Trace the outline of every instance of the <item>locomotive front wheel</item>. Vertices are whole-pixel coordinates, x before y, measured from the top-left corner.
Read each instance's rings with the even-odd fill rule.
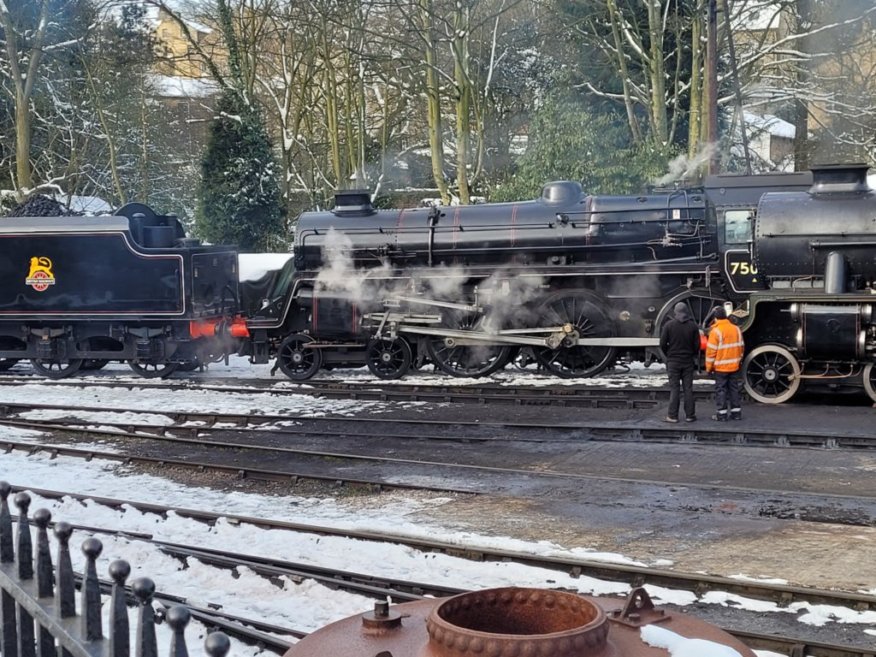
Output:
[[[752,350],[745,359],[743,365],[744,386],[747,393],[751,398],[759,402],[769,404],[778,404],[790,400],[799,389],[801,381],[801,368],[795,356],[787,349],[778,345],[763,345]]]
[[[425,345],[430,359],[438,369],[452,376],[464,378],[473,378],[487,376],[507,365],[510,354],[510,346],[492,345],[485,343],[481,345],[459,345],[453,339],[437,336],[429,339]],[[476,314],[446,311],[442,326],[456,330],[466,330],[479,331],[484,317]]]
[[[410,369],[412,360],[412,349],[406,340],[398,337],[396,340],[376,338],[369,341],[366,353],[368,369],[377,377],[386,380],[401,378]]]
[[[128,363],[131,370],[140,376],[147,379],[162,378],[166,378],[175,372],[178,367],[179,363],[153,363],[145,362],[141,363],[133,362]]]
[[[0,358],[0,371],[6,371],[12,368],[18,361],[18,359],[14,359]]]
[[[870,399],[876,402],[876,368],[873,363],[869,363],[864,367],[862,377],[863,375],[863,384],[866,392]]]
[[[305,380],[314,376],[321,367],[323,362],[323,355],[320,349],[305,347],[308,343],[313,342],[313,338],[303,334],[295,334],[286,337],[280,345],[277,355],[277,363],[280,368],[291,380]]]
[[[596,296],[582,291],[565,291],[549,296],[539,309],[538,315],[545,326],[562,326],[568,324],[572,325],[580,338],[589,338],[612,337],[614,332],[611,322]],[[540,364],[553,374],[565,378],[592,377],[614,363],[617,351],[612,347],[592,346],[561,346],[555,349],[547,348],[535,348],[534,353]]]
[[[71,376],[80,370],[83,363],[83,359],[52,360],[36,359],[31,359],[31,364],[35,372],[40,375],[53,379],[61,379]]]

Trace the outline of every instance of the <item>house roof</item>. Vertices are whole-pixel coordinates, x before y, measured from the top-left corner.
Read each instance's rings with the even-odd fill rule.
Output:
[[[214,80],[207,78],[194,78],[179,76],[156,75],[149,75],[151,83],[159,96],[166,98],[205,98],[217,94],[220,89]]]
[[[771,136],[794,139],[796,132],[794,125],[775,116],[770,114],[760,115],[745,111],[744,115],[747,128],[768,132]]]

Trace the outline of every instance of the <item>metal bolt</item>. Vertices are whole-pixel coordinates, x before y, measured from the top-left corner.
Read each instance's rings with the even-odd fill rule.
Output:
[[[375,602],[374,609],[374,616],[378,618],[384,618],[388,617],[389,613],[389,603],[385,601]]]

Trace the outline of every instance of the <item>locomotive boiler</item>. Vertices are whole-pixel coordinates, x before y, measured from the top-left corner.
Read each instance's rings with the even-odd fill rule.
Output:
[[[37,373],[53,378],[69,376],[83,367],[97,367],[109,360],[127,361],[135,372],[145,377],[166,376],[179,367],[191,367],[223,357],[229,350],[228,331],[238,307],[237,253],[229,247],[209,247],[187,237],[176,216],[155,214],[146,205],[128,204],[112,216],[88,217],[9,217],[0,222],[0,349],[0,360],[6,367],[20,359],[30,359]]]
[[[748,393],[761,402],[778,403],[792,398],[804,380],[839,383],[860,376],[866,393],[876,401],[876,374],[873,363],[876,353],[876,326],[873,313],[876,291],[876,194],[868,187],[866,165],[838,165],[813,168],[813,185],[805,191],[764,194],[758,204],[752,248],[753,262],[762,280],[763,289],[753,291],[748,299],[744,328],[746,341],[751,347],[744,364],[745,382]]]

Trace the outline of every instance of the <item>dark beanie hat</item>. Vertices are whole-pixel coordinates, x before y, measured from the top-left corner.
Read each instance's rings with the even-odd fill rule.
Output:
[[[714,315],[715,319],[727,319],[727,312],[723,306],[717,306],[714,311]]]

